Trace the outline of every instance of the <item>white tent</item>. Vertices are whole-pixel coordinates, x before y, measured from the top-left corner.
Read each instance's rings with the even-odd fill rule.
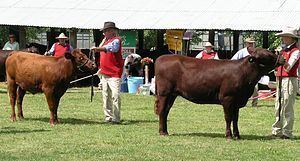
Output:
[[[300,0],[112,0],[18,0],[1,0],[0,7],[0,25],[7,25],[33,26],[48,27],[72,28],[93,29],[100,29],[105,21],[112,21],[116,22],[117,26],[122,29],[213,29],[222,30],[226,29],[239,30],[279,31],[287,26],[300,27]]]

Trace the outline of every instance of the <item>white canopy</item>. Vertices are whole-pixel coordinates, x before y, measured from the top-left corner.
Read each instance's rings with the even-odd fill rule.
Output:
[[[272,31],[277,31],[281,30],[287,26],[300,27],[300,0],[1,0],[0,7],[0,24],[5,25],[35,26],[46,27],[72,28],[93,29],[98,29],[102,28],[105,21],[114,21],[119,29],[210,29],[223,30],[227,29],[236,30],[249,30]]]

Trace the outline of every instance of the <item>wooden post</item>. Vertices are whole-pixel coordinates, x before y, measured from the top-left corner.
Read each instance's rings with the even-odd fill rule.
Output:
[[[149,69],[148,65],[145,65],[145,84],[148,84],[149,82]]]
[[[269,48],[269,43],[268,34],[270,33],[266,32],[263,32],[263,42],[262,47],[266,49]]]
[[[144,48],[144,30],[138,30],[138,50],[142,51]]]
[[[235,52],[239,50],[239,36],[240,32],[238,31],[233,31],[233,51]]]
[[[95,29],[93,30],[93,34],[95,45],[95,46],[99,46],[104,37],[103,32],[97,29]]]
[[[70,44],[74,49],[77,48],[77,32],[78,30],[74,28],[72,29],[70,29],[69,42]]]
[[[210,30],[209,32],[209,36],[208,41],[213,45],[214,45],[215,37],[215,31],[214,30]]]
[[[56,41],[56,33],[54,28],[50,28],[50,30],[51,31],[47,32],[47,42],[49,42],[49,51],[51,47]]]
[[[157,42],[156,46],[157,50],[162,50],[163,48],[164,41],[163,37],[164,39],[164,34],[163,30],[157,30]]]
[[[21,26],[19,26],[19,43],[20,49],[22,49],[26,48],[26,32],[25,27]]]

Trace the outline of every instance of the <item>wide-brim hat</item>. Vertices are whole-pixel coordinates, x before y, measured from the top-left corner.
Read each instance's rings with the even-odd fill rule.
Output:
[[[277,36],[279,36],[283,37],[283,36],[296,38],[300,38],[300,37],[297,32],[297,29],[292,27],[288,27],[285,29],[280,33],[274,34]]]
[[[68,39],[68,37],[66,37],[64,33],[62,33],[57,37],[55,38],[58,39]]]
[[[248,39],[247,37],[244,41],[247,43],[255,43],[255,42],[254,38],[250,37]]]
[[[210,42],[206,42],[204,45],[204,47],[214,47]]]
[[[109,28],[120,29],[118,28],[117,28],[114,22],[106,22],[105,21],[104,26],[101,30],[102,31]]]

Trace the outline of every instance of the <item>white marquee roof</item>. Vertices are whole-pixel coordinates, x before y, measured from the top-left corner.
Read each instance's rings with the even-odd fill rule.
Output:
[[[1,0],[0,7],[0,24],[5,25],[37,26],[46,27],[72,28],[93,29],[100,29],[105,21],[114,21],[119,28],[124,29],[212,29],[223,30],[227,29],[238,30],[249,30],[276,31],[281,30],[287,26],[300,27],[300,0]]]

